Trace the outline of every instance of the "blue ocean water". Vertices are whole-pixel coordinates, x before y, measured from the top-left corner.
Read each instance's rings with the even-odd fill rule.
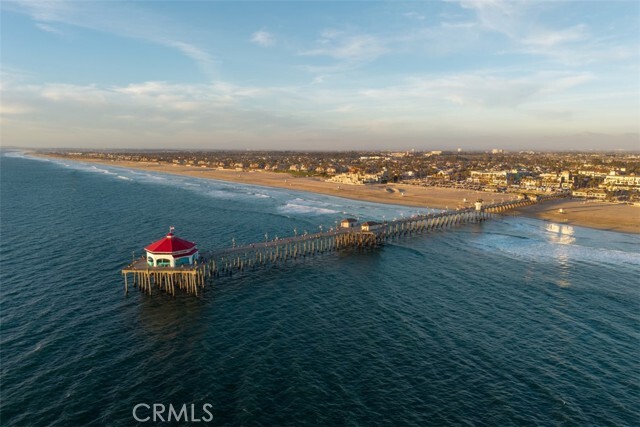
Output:
[[[519,217],[509,217],[394,242],[377,249],[345,251],[216,280],[202,297],[131,294],[125,298],[120,269],[149,242],[160,237],[174,224],[179,235],[210,249],[269,238],[331,227],[345,215],[371,219],[390,219],[415,213],[416,209],[367,203],[305,193],[142,172],[107,166],[35,159],[17,152],[0,156],[1,424],[7,426],[137,425],[131,410],[139,403],[211,405],[212,425],[507,425],[638,425],[640,420],[640,292],[640,240],[639,236],[558,225]]]

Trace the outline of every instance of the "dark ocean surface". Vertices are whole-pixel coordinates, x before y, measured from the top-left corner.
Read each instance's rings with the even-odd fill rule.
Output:
[[[132,411],[135,404],[194,405],[196,419],[208,403],[213,425],[305,426],[554,425],[634,426],[640,424],[640,237],[632,235],[565,226],[519,217],[508,217],[393,242],[377,249],[345,251],[216,280],[202,296],[143,295],[136,288],[125,297],[120,269],[174,225],[179,236],[197,242],[202,249],[212,249],[270,238],[330,227],[346,215],[383,220],[416,213],[416,209],[360,202],[312,194],[158,174],[66,161],[46,161],[7,151],[0,157],[1,257],[1,426],[136,426]],[[139,417],[151,416],[151,411],[141,407]]]

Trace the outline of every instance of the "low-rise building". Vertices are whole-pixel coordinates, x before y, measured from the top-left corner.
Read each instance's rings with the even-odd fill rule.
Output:
[[[342,220],[340,224],[341,228],[351,228],[355,227],[358,221],[354,218],[346,218]]]
[[[627,190],[640,189],[640,176],[628,175],[609,175],[604,178],[603,186],[611,190]]]
[[[334,182],[343,184],[356,185],[375,184],[382,183],[385,179],[385,173],[372,174],[368,174],[357,172],[353,173],[345,173],[333,176],[326,181],[330,182]]]
[[[582,189],[580,190],[576,190],[572,191],[572,196],[575,197],[581,197],[591,199],[606,199],[607,195],[606,191],[591,189]]]
[[[368,221],[362,224],[362,231],[374,231],[379,229],[383,227],[383,224],[373,221]]]
[[[507,186],[512,184],[517,180],[518,176],[517,172],[513,172],[504,170],[502,171],[471,171],[470,177],[470,181],[475,184],[482,185]]]

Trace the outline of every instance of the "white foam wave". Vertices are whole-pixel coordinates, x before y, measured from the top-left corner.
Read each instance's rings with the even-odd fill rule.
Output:
[[[9,151],[3,153],[4,158],[5,157],[14,158],[18,158],[32,160],[46,162],[50,162],[52,161],[48,158],[30,155],[25,152],[21,151]]]
[[[119,175],[116,177],[123,180],[132,181],[134,181],[131,178]]]
[[[635,265],[640,266],[640,253],[623,251],[614,249],[585,246],[576,243],[577,239],[571,236],[541,236],[526,238],[519,236],[496,234],[484,235],[484,236],[473,244],[486,250],[499,252],[513,258],[537,262],[582,262],[592,264]]]
[[[333,214],[341,212],[339,211],[320,207],[304,205],[293,203],[288,203],[283,206],[281,206],[278,210],[283,213],[304,214],[322,215],[327,214]]]
[[[89,172],[100,173],[108,175],[117,175],[116,173],[106,169],[99,168],[95,166],[90,166],[92,167],[85,169]],[[81,169],[83,168],[79,168],[77,169]]]

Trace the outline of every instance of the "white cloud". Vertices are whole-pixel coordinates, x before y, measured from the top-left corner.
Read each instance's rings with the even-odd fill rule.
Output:
[[[373,60],[389,51],[383,40],[373,35],[367,34],[360,34],[350,35],[334,30],[324,30],[319,43],[321,47],[301,52],[302,55],[311,56],[326,56],[341,60],[352,61],[368,61]]]
[[[260,30],[252,34],[250,41],[254,43],[264,47],[268,47],[274,45],[276,41],[275,36],[271,33],[264,30]]]
[[[426,19],[426,17],[425,16],[414,11],[410,11],[412,12],[407,12],[402,14],[404,17],[421,21]]]
[[[30,113],[34,111],[30,106],[12,103],[2,102],[0,105],[0,115],[20,115]]]
[[[105,2],[62,0],[4,0],[7,7],[12,8],[19,12],[29,15],[40,29],[51,32],[58,32],[50,23],[59,23],[114,34],[119,36],[142,40],[177,50],[198,63],[204,72],[211,76],[215,74],[215,62],[213,56],[193,43],[186,41],[182,35],[186,31],[178,31],[176,24],[143,8],[143,3]]]
[[[480,132],[486,135],[499,133],[506,138],[518,138],[554,126],[555,133],[580,131],[586,128],[606,132],[613,128],[628,132],[638,128],[632,114],[638,112],[627,92],[599,94],[596,100],[587,97],[597,93],[574,89],[597,79],[592,74],[552,71],[536,72],[516,77],[488,70],[483,72],[448,75],[423,75],[404,79],[393,85],[339,89],[325,85],[308,85],[304,87],[252,87],[219,81],[213,84],[178,84],[160,81],[150,81],[120,86],[13,83],[2,90],[3,122],[8,130],[3,132],[17,141],[31,141],[48,134],[48,141],[66,141],[64,137],[75,138],[73,145],[90,145],[90,141],[112,141],[116,144],[157,146],[161,143],[170,146],[177,139],[193,146],[212,147],[215,140],[220,147],[229,147],[232,141],[245,141],[248,147],[287,147],[304,148],[297,141],[330,141],[337,147],[340,141],[377,141],[381,148],[389,148],[389,141],[405,142],[409,138],[438,134],[453,137],[461,134],[461,123],[468,134]],[[607,121],[584,120],[593,116],[594,105],[611,104],[616,101]],[[614,117],[624,102],[630,103],[629,114],[623,117]]]
[[[463,8],[474,11],[478,20],[479,24],[485,28],[506,34],[510,37],[516,37],[522,30],[526,30],[526,25],[523,25],[522,18],[526,16],[526,13],[531,1],[496,0],[459,0],[459,4]]]
[[[52,26],[46,24],[40,23],[36,23],[36,27],[46,32],[59,35],[63,34],[63,32],[56,28]]]
[[[549,48],[564,44],[585,40],[588,36],[585,25],[580,24],[563,30],[536,30],[531,36],[525,36],[521,41],[525,44],[545,48]]]
[[[48,84],[41,86],[30,86],[29,89],[39,91],[39,95],[44,99],[57,102],[64,101],[70,101],[76,103],[81,103],[85,105],[94,105],[107,103],[109,96],[109,91],[92,85],[86,86],[67,84]]]

